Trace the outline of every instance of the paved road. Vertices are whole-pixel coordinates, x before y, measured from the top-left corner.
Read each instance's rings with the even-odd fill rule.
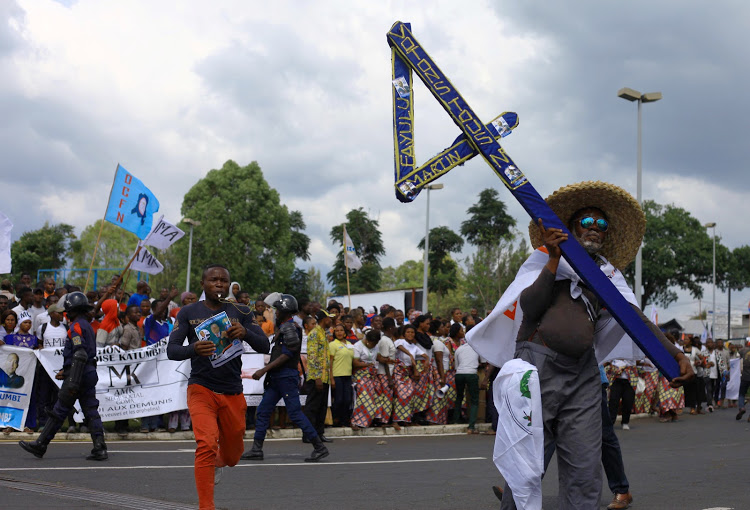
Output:
[[[216,498],[218,508],[237,509],[383,509],[411,507],[417,509],[479,509],[499,507],[489,487],[501,480],[491,460],[493,437],[453,435],[443,436],[361,438],[337,439],[331,446],[331,456],[317,466],[302,462],[311,449],[297,440],[267,440],[265,461],[261,463],[242,462],[239,466],[226,470]],[[193,480],[193,442],[176,441],[110,442],[110,461],[94,464],[83,460],[91,444],[75,443],[52,443],[44,460],[35,459],[13,443],[0,443],[0,505],[6,509],[75,508],[109,509],[118,508],[178,509],[195,508],[197,501]],[[745,477],[750,465],[750,423],[734,421],[734,412],[726,410],[705,416],[685,416],[679,423],[661,424],[654,419],[632,421],[630,431],[618,431],[623,446],[627,471],[636,500],[632,508],[669,510],[750,509],[750,494]],[[557,508],[557,476],[554,458],[543,485],[545,509]],[[602,501],[602,509],[611,499],[605,484]]]

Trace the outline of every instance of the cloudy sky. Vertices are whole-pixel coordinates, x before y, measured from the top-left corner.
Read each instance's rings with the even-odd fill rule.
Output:
[[[636,106],[615,96],[621,87],[663,92],[664,100],[643,106],[643,197],[685,208],[702,222],[717,221],[717,234],[730,249],[750,242],[744,204],[750,187],[745,166],[749,151],[743,122],[750,112],[746,87],[750,80],[750,6],[745,2],[636,1],[621,3],[586,1],[567,3],[496,1],[245,1],[5,0],[0,3],[0,106],[3,116],[0,131],[2,210],[15,222],[14,238],[47,222],[69,222],[79,231],[102,216],[116,163],[121,163],[153,189],[167,218],[177,222],[183,194],[210,170],[232,159],[243,165],[256,160],[287,206],[302,211],[311,239],[312,264],[327,272],[336,251],[327,234],[351,208],[363,207],[379,219],[387,252],[384,266],[422,257],[416,246],[424,231],[424,199],[405,206],[393,197],[390,56],[385,34],[395,20],[411,22],[414,34],[485,122],[506,110],[519,112],[520,126],[503,144],[543,197],[566,183],[595,179],[613,182],[636,194]],[[477,158],[440,179],[446,189],[432,193],[431,225],[458,228],[482,189],[501,185],[487,165]],[[445,147],[459,132],[424,88],[416,87],[416,152],[420,163]],[[697,303],[682,294],[671,315],[682,316],[697,312]],[[518,223],[525,226],[526,215],[504,188],[499,191]],[[745,310],[750,291],[733,295],[733,310]]]

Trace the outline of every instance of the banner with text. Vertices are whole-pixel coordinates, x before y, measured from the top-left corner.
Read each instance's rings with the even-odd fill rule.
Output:
[[[26,348],[3,345],[0,348],[0,428],[10,427],[19,430],[23,430],[29,405],[37,361],[33,350]]]
[[[116,346],[101,347],[97,349],[97,370],[99,379],[96,391],[99,402],[99,412],[103,421],[135,418],[157,415],[187,408],[186,393],[187,384],[191,369],[190,360],[180,361],[168,360],[166,352],[167,338],[147,347],[125,351]],[[54,379],[55,374],[63,367],[62,348],[46,348],[37,351],[39,359],[46,372],[61,387],[62,381]],[[77,413],[76,420],[80,417]]]

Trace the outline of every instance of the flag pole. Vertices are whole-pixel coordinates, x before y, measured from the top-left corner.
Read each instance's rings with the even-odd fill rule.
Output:
[[[94,251],[92,257],[91,262],[83,292],[86,293],[88,286],[96,255],[102,232],[104,223],[106,220],[106,216],[114,187],[117,176],[117,171],[120,166],[118,162],[112,184],[106,208],[104,216],[101,221],[100,228],[95,245]]]
[[[346,272],[347,290],[349,309],[351,313],[351,302],[350,283],[349,279],[348,258],[348,249],[346,241],[346,225],[344,222],[343,227],[343,237],[344,253],[344,257]]]
[[[115,286],[119,285],[123,281],[123,277],[127,272],[129,277],[130,266],[137,256],[141,250],[143,245],[141,241],[139,241],[137,248],[134,254],[129,261],[121,273],[118,278],[113,284]]]

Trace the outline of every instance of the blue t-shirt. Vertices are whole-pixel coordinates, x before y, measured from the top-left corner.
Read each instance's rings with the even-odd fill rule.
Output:
[[[156,320],[153,314],[150,314],[144,321],[143,327],[145,340],[147,345],[151,345],[164,338],[168,337],[173,327],[170,320],[160,321]]]
[[[127,306],[133,306],[131,305],[139,306],[143,300],[149,299],[149,296],[135,293],[135,294],[131,295],[131,296],[128,301]]]
[[[31,334],[25,334],[16,333],[5,336],[4,340],[6,344],[18,347],[23,347],[32,349],[36,348],[38,344],[38,340],[36,336]]]

